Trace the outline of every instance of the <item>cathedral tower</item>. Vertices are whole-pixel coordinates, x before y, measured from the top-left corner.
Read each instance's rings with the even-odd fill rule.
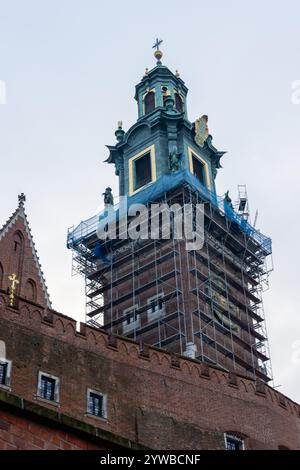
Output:
[[[113,206],[110,187],[106,193],[106,207],[103,212],[69,230],[67,246],[73,250],[74,269],[84,275],[86,284],[88,322],[115,335],[122,335],[157,347],[251,377],[269,381],[271,376],[261,294],[268,275],[266,260],[271,253],[271,240],[249,225],[247,209],[247,198],[241,195],[237,204],[233,204],[228,194],[222,197],[217,196],[215,181],[223,153],[214,147],[208,129],[208,117],[204,115],[193,123],[188,120],[187,96],[188,90],[178,72],[174,74],[162,62],[162,54],[157,40],[155,55],[157,62],[154,68],[146,71],[136,88],[135,97],[139,114],[136,122],[127,132],[120,121],[115,133],[116,144],[108,146],[109,152],[107,163],[114,164],[119,181],[119,196],[126,197],[127,207],[144,204],[152,217],[152,204],[163,204],[167,213],[169,207],[191,207],[195,229],[196,209],[202,203],[204,215],[204,247],[187,249],[186,237],[179,239],[174,236],[174,222],[170,230],[171,237],[163,237],[160,232],[154,237],[141,235],[135,239],[120,236],[121,230],[119,225],[114,239],[100,240],[98,228],[106,224],[114,214],[120,221],[121,206]],[[128,214],[126,228],[137,220],[137,214]]]

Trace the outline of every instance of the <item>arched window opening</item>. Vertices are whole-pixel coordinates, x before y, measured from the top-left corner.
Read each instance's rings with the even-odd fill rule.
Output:
[[[180,112],[180,113],[183,112],[183,101],[181,97],[178,93],[175,93],[175,106],[176,110]]]
[[[18,232],[14,234],[13,241],[13,250],[16,254],[20,254],[22,250],[23,243],[23,239],[22,235]]]
[[[152,91],[151,91],[147,93],[144,99],[144,108],[145,114],[149,114],[151,112],[155,109],[155,93]]]
[[[26,282],[25,289],[25,298],[28,300],[32,301],[36,301],[36,285],[34,281],[30,279]]]

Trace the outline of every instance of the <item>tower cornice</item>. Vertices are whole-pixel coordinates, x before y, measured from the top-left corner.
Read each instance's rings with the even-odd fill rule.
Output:
[[[148,72],[136,86],[135,98],[137,101],[139,91],[143,88],[147,88],[152,83],[163,80],[170,80],[181,89],[184,94],[188,94],[188,89],[185,84],[185,83],[181,78],[177,76],[167,67],[162,65],[158,65]]]

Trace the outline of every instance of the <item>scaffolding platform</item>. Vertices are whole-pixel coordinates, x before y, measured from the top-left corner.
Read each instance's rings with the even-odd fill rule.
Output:
[[[86,321],[90,324],[115,334],[119,334],[187,356],[187,344],[195,344],[195,358],[268,382],[272,379],[272,375],[262,298],[262,291],[268,287],[268,277],[272,269],[267,263],[272,251],[271,240],[249,224],[248,197],[240,188],[238,205],[235,210],[228,206],[222,198],[209,191],[189,172],[184,170],[173,174],[165,175],[127,200],[128,206],[138,203],[145,204],[150,208],[151,203],[179,204],[204,205],[204,245],[202,249],[187,251],[184,240],[170,239],[140,240],[121,239],[100,241],[97,234],[98,225],[107,223],[107,212],[103,212],[83,222],[69,230],[67,243],[73,254],[73,272],[84,276],[86,296]],[[118,219],[121,209],[117,204],[109,216]]]

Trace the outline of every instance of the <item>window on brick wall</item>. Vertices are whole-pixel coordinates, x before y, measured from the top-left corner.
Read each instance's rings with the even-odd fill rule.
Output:
[[[36,301],[36,291],[37,291],[35,282],[31,279],[28,279],[25,286],[25,295],[26,299],[33,301]]]
[[[43,372],[39,372],[38,381],[38,389],[37,394],[38,398],[41,398],[50,401],[59,403],[59,380],[57,377],[47,374]]]
[[[94,390],[88,389],[87,394],[87,414],[100,418],[106,419],[107,417],[107,397],[106,395]]]
[[[147,314],[148,321],[151,321],[156,319],[159,318],[164,315],[165,311],[165,307],[163,299],[164,295],[163,293],[160,293],[156,295],[147,300],[148,305]]]
[[[244,450],[245,446],[244,445],[244,440],[239,436],[233,433],[225,433],[224,437],[225,439],[225,446],[226,450]]]
[[[10,387],[11,377],[11,361],[5,360],[7,359],[1,359],[0,357],[0,386],[5,387]]]
[[[141,322],[140,315],[136,310],[138,309],[138,305],[131,306],[133,307],[128,308],[123,311],[123,316],[125,317],[126,315],[126,319],[123,322],[123,332],[124,334],[135,329],[140,328]]]

